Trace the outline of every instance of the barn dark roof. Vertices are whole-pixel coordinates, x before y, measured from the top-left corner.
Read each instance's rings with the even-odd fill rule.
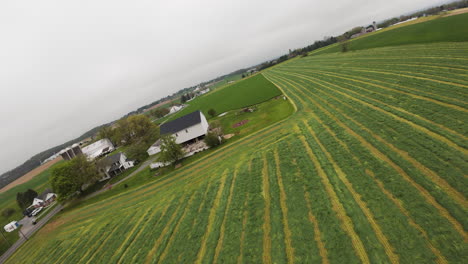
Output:
[[[170,134],[175,133],[182,130],[194,125],[201,123],[200,111],[198,110],[181,117],[166,123],[162,124],[160,128],[160,133],[161,135],[166,134]]]
[[[48,188],[41,193],[41,194],[36,197],[37,198],[42,200],[46,200],[45,199],[48,193],[52,193],[52,190],[49,188]]]

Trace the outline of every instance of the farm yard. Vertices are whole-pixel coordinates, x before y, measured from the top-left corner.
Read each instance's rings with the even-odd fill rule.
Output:
[[[202,160],[188,164],[144,186],[63,213],[42,229],[9,259],[8,263],[283,263],[462,263],[468,251],[467,240],[467,134],[468,43],[440,43],[391,47],[307,57],[276,66],[255,77],[278,86],[298,110],[287,119],[210,153]]]

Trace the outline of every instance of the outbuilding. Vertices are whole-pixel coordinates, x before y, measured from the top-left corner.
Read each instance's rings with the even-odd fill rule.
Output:
[[[112,152],[115,148],[111,141],[109,139],[105,138],[97,141],[89,145],[82,148],[82,152],[87,156],[88,160],[93,160],[97,158],[105,155]]]
[[[206,135],[209,129],[209,125],[206,118],[201,111],[198,110],[181,117],[163,124],[160,127],[160,134],[165,135],[169,134],[174,136],[177,144],[181,144],[193,141],[200,139]],[[146,151],[150,155],[158,154],[161,150],[160,146],[161,144],[160,140],[158,140]]]

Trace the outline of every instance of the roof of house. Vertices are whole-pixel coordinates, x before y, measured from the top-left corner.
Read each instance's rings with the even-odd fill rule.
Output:
[[[111,172],[119,169],[122,165],[120,165],[112,164],[112,165],[109,169],[108,171]]]
[[[160,133],[161,135],[166,134],[175,133],[182,130],[194,125],[201,123],[201,112],[198,110],[181,117],[166,123],[162,124],[160,128]]]
[[[161,145],[161,141],[159,138],[155,143],[150,146],[150,148],[155,147],[159,147]]]
[[[106,157],[102,159],[98,162],[98,166],[107,166],[116,163],[118,161],[120,161],[121,157],[124,154],[120,152],[119,153],[109,156]]]
[[[48,193],[46,196],[45,200],[48,200],[53,197],[57,195],[53,193]]]
[[[32,205],[37,206],[35,205],[39,205],[44,202],[42,199],[34,198],[33,201]]]
[[[44,190],[41,194],[36,197],[37,198],[41,200],[44,200],[46,198],[47,194],[52,193],[52,190],[49,188],[48,188]]]

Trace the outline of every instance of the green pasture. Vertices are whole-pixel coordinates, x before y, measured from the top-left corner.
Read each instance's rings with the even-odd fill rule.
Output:
[[[207,118],[209,118],[208,111],[210,109],[214,109],[219,114],[228,111],[260,103],[272,98],[281,94],[281,91],[259,74],[243,80],[208,93],[193,100],[193,101],[186,103],[189,105],[180,111],[168,117],[169,121],[187,114],[196,110],[201,110]]]
[[[229,112],[224,116],[215,118],[211,120],[219,120],[223,128],[224,134],[236,134],[236,136],[243,136],[248,135],[278,121],[290,116],[294,110],[293,107],[289,101],[280,96],[260,104],[252,106],[251,108],[254,112],[247,112],[242,109],[233,110]],[[248,122],[243,125],[236,127],[232,126],[244,120],[248,120]]]

